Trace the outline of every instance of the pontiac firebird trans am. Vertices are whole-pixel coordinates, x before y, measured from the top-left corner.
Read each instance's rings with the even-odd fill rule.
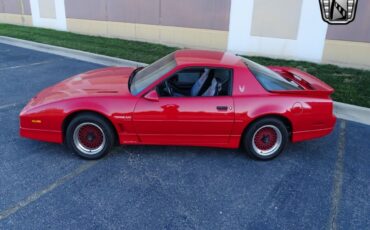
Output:
[[[245,58],[228,53],[193,50],[181,50],[168,55],[147,67],[113,67],[96,70],[74,76],[42,91],[29,102],[20,114],[20,135],[24,137],[48,142],[65,143],[80,156],[86,159],[98,159],[108,153],[116,143],[128,145],[182,145],[233,148],[242,147],[250,156],[262,160],[269,160],[280,154],[289,141],[296,142],[325,136],[332,131],[336,121],[333,111],[333,102],[330,97],[333,92],[332,88],[313,76],[294,68],[286,67],[266,67]]]

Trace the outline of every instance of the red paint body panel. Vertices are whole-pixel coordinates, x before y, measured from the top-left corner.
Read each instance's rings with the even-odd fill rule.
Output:
[[[133,121],[136,131],[140,135],[141,142],[151,144],[170,142],[171,144],[180,145],[190,143],[207,145],[218,144],[227,144],[234,124],[234,109],[232,97],[212,97],[214,98],[199,97],[191,98],[193,97],[184,98],[180,101],[174,96],[169,98],[162,98],[157,102],[152,102],[141,98],[136,105]],[[221,113],[215,108],[220,104],[228,106],[229,110],[225,112]]]
[[[23,137],[32,139],[42,141],[57,143],[62,143],[63,141],[63,136],[61,131],[57,131],[43,130],[33,129],[21,128],[20,131],[20,135]]]
[[[109,120],[113,125],[118,135],[121,144],[179,145],[208,146],[231,148],[239,147],[241,136],[250,123],[257,119],[267,116],[278,116],[285,120],[291,127],[291,138],[293,142],[307,140],[327,135],[333,130],[336,119],[333,113],[333,103],[330,97],[333,89],[313,76],[293,68],[283,67],[269,67],[273,70],[289,78],[294,78],[305,89],[301,91],[293,91],[270,92],[266,91],[239,57],[232,54],[209,51],[184,50],[175,52],[176,66],[173,70],[166,74],[135,96],[131,94],[128,88],[129,77],[135,68],[113,67],[92,71],[75,76],[44,90],[29,102],[20,115],[20,135],[24,137],[44,141],[62,143],[64,139],[64,128],[69,117],[79,112],[88,111],[97,113]],[[201,66],[206,67],[219,67],[231,69],[233,74],[232,96],[212,97],[173,97],[161,98],[157,101],[147,99],[143,97],[158,84],[176,72],[185,68]],[[217,111],[216,106],[228,106],[227,111]]]

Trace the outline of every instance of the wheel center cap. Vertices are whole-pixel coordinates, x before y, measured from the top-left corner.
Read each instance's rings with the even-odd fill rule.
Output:
[[[88,133],[87,139],[90,143],[91,142],[95,139],[95,135],[91,133],[89,135]]]
[[[265,145],[266,144],[270,142],[270,136],[268,135],[264,135],[262,139],[262,141]]]

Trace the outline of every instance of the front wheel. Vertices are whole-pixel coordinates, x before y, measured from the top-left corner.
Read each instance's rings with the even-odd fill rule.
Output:
[[[288,141],[288,133],[287,129],[285,125],[281,120],[273,118],[265,118],[254,123],[249,127],[245,134],[243,138],[243,144],[245,149],[249,155],[260,160],[269,160],[274,158],[280,154],[284,149]]]
[[[68,126],[65,139],[68,147],[76,153],[81,157],[85,159],[92,159],[90,160],[98,159],[106,155],[110,151],[114,144],[114,133],[110,124],[99,116],[93,114],[87,113],[85,114],[81,114],[72,120]]]

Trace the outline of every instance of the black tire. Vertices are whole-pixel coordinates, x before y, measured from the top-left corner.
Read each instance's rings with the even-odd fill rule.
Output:
[[[242,143],[245,150],[250,157],[260,160],[270,160],[278,156],[283,151],[287,144],[289,139],[288,131],[286,126],[281,120],[274,118],[266,118],[257,121],[251,124],[246,131],[243,137]]]
[[[66,131],[66,136],[65,138],[67,146],[79,156],[84,159],[93,160],[99,159],[108,154],[114,145],[115,141],[115,134],[113,128],[110,123],[103,118],[99,116],[92,113],[83,113],[76,116],[69,124]]]

